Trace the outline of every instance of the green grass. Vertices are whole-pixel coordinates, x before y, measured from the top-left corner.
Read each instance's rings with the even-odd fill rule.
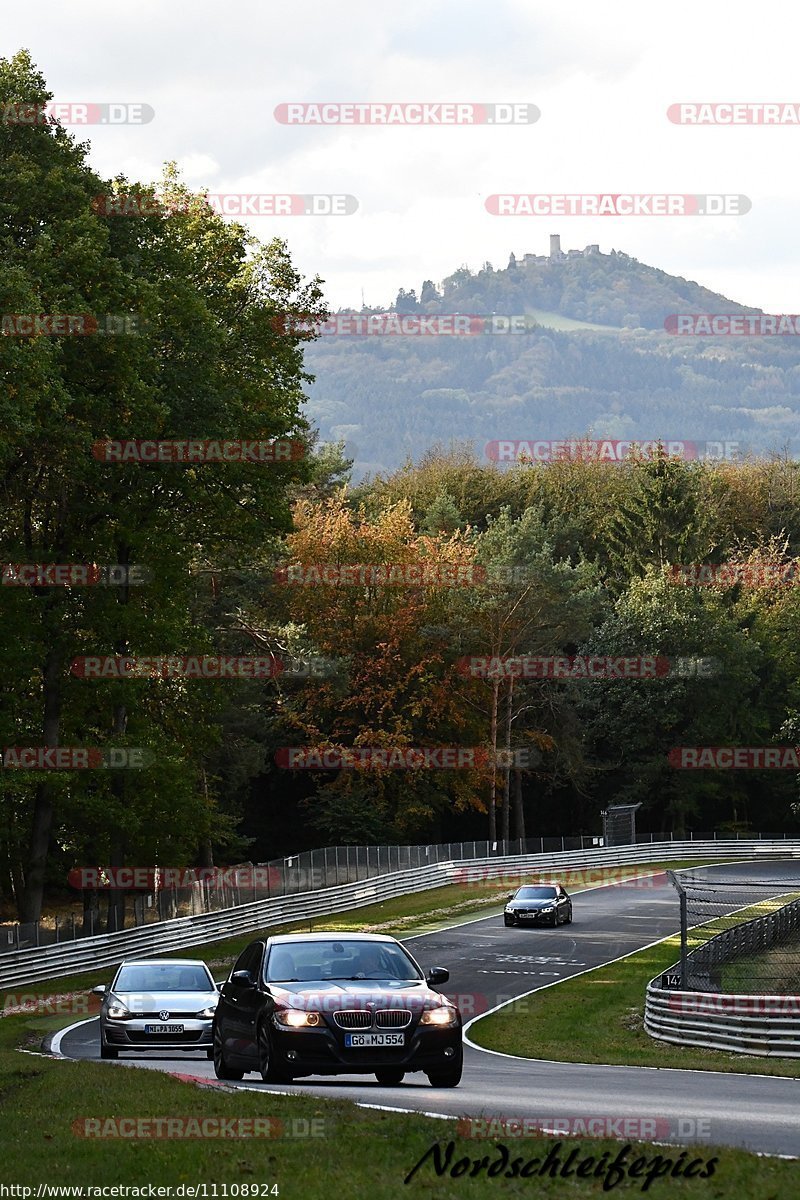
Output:
[[[483,1047],[522,1057],[562,1061],[679,1068],[800,1077],[800,1060],[767,1058],[677,1045],[650,1038],[643,1026],[645,992],[648,981],[674,965],[679,956],[679,937],[673,937],[610,965],[600,967],[511,1003],[499,1012],[481,1019],[469,1031],[470,1040]]]
[[[527,308],[525,314],[533,317],[536,322],[542,326],[562,331],[572,332],[584,330],[613,333],[623,332],[622,327],[617,327],[588,322],[566,316],[552,311]]]

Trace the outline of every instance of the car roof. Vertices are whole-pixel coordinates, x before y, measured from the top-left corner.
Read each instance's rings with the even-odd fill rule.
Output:
[[[388,942],[396,944],[398,940],[388,935],[346,932],[348,931],[333,931],[322,933],[307,933],[287,934],[270,936],[267,940],[270,945],[293,942],[341,941],[378,942]]]
[[[131,966],[201,966],[207,969],[207,964],[202,960],[185,958],[183,959],[178,958],[162,959],[155,958],[151,959],[130,959],[124,960],[120,963],[120,967]]]

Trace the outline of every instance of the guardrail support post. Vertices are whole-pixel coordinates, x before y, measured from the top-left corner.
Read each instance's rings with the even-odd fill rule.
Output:
[[[687,898],[685,892],[681,889],[679,893],[680,905],[681,939],[680,964],[681,964],[681,990],[687,991],[688,987],[687,972],[688,968],[687,957]]]

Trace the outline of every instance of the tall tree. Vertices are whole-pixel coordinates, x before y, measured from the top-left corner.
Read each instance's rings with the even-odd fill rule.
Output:
[[[79,745],[91,734],[108,743],[137,731],[142,741],[167,752],[167,760],[137,788],[133,806],[130,780],[42,778],[27,785],[27,815],[18,812],[16,845],[22,820],[28,827],[28,846],[22,866],[21,920],[39,917],[50,843],[65,795],[103,794],[107,827],[130,850],[144,828],[143,790],[178,813],[196,794],[204,740],[213,740],[214,703],[204,691],[162,680],[110,683],[77,679],[69,670],[75,654],[184,654],[210,642],[193,615],[191,567],[198,558],[241,559],[266,538],[289,527],[288,487],[308,476],[302,459],[204,463],[106,463],[92,451],[104,439],[215,438],[236,441],[305,440],[301,335],[287,333],[286,313],[323,313],[318,282],[302,283],[281,241],[261,246],[239,225],[227,224],[168,171],[159,189],[166,203],[145,217],[112,217],[96,197],[121,192],[153,198],[153,189],[99,179],[85,163],[86,152],[58,124],[0,124],[0,250],[0,291],[6,313],[90,314],[99,321],[93,337],[0,337],[0,451],[2,558],[13,563],[144,563],[151,581],[133,593],[96,588],[39,588],[3,597],[13,616],[0,637],[20,640],[19,669],[32,682],[32,705],[22,709],[13,731],[16,744],[59,746],[66,720]],[[43,107],[52,97],[26,53],[0,63],[0,102]],[[132,316],[138,323],[134,333],[112,335],[103,321],[106,314]],[[175,718],[182,705],[197,718],[185,720],[175,741]]]
[[[467,693],[470,703],[482,714],[485,738],[494,758],[500,745],[511,747],[511,726],[524,711],[529,720],[519,723],[517,746],[522,747],[553,746],[552,738],[536,725],[536,713],[541,717],[542,705],[534,703],[526,686],[516,686],[516,708],[514,676],[503,666],[507,659],[522,655],[540,656],[559,652],[562,646],[585,636],[591,626],[591,614],[599,599],[592,568],[585,562],[572,563],[566,559],[556,560],[551,536],[539,508],[528,508],[515,520],[507,506],[475,537],[476,561],[486,572],[486,582],[465,595],[462,611],[464,626],[471,631],[471,652],[498,664]],[[497,771],[492,771],[489,782],[488,835],[493,842],[497,836]],[[509,787],[502,787],[502,827],[506,837],[509,829]],[[504,734],[502,698],[506,697]]]

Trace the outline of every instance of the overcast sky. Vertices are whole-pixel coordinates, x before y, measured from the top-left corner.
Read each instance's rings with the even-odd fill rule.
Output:
[[[564,5],[527,0],[405,0],[400,4],[308,0],[292,5],[265,0],[191,1],[38,0],[31,5],[4,5],[2,54],[28,47],[58,101],[141,102],[156,110],[151,123],[79,131],[91,144],[91,163],[103,175],[155,181],[165,160],[177,159],[190,186],[218,192],[346,193],[358,197],[359,211],[348,217],[253,217],[247,222],[260,237],[285,236],[300,271],[323,276],[329,305],[388,304],[401,286],[418,289],[424,277],[438,281],[458,267],[505,266],[510,251],[545,253],[549,233],[560,232],[564,249],[597,242],[771,312],[798,313],[796,220],[800,126],[691,128],[670,123],[667,107],[679,101],[800,101],[797,55],[800,12],[737,1],[659,5],[623,0],[607,5],[581,0]],[[280,125],[272,115],[277,104],[295,101],[397,101],[528,102],[542,110],[537,123],[507,127],[317,127]],[[485,198],[496,192],[729,193],[749,196],[753,209],[742,217],[494,217],[484,209]]]

